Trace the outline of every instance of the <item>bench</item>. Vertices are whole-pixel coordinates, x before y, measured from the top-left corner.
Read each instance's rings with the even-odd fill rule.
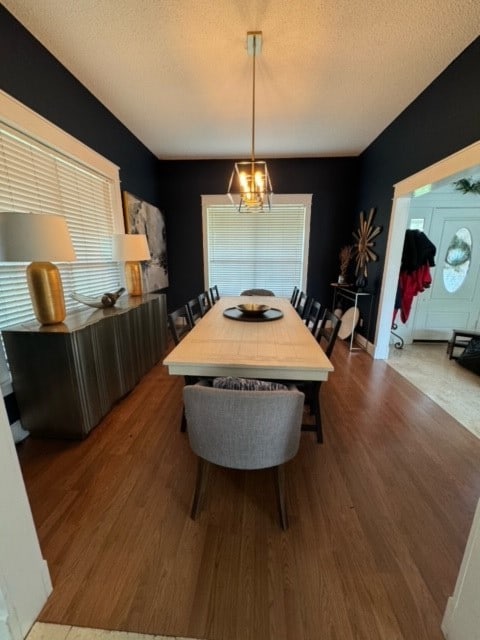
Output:
[[[480,337],[480,332],[475,332],[459,330],[453,330],[452,336],[447,345],[447,353],[450,359],[456,359],[457,356],[454,355],[454,350],[456,347],[461,348],[465,348],[469,343],[472,338],[476,337]]]

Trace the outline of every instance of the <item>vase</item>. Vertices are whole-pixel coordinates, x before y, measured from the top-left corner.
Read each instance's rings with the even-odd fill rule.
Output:
[[[366,286],[367,284],[367,278],[362,275],[361,275],[357,277],[355,284],[356,288],[358,292],[362,292]]]

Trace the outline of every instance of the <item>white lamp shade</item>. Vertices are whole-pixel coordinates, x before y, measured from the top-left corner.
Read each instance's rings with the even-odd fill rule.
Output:
[[[55,262],[74,261],[76,257],[65,219],[61,216],[49,214],[43,214],[16,212],[0,212],[0,262]]]
[[[112,236],[112,259],[118,261],[143,261],[152,259],[145,234],[116,234]]]

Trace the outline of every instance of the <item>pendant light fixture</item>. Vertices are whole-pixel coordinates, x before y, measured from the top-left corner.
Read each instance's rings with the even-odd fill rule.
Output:
[[[266,161],[255,160],[255,70],[256,56],[260,54],[262,46],[262,31],[248,31],[247,36],[247,53],[253,57],[252,109],[251,157],[249,161],[235,162],[227,193],[239,212],[246,210],[253,211],[262,211],[266,208],[271,209],[271,197],[273,193]]]

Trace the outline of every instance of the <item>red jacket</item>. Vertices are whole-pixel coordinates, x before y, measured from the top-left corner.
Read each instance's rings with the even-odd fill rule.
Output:
[[[400,272],[399,281],[401,289],[401,319],[403,323],[407,323],[413,301],[413,299],[417,294],[422,292],[432,284],[432,278],[430,272],[430,268],[428,264],[425,264],[412,273]]]

